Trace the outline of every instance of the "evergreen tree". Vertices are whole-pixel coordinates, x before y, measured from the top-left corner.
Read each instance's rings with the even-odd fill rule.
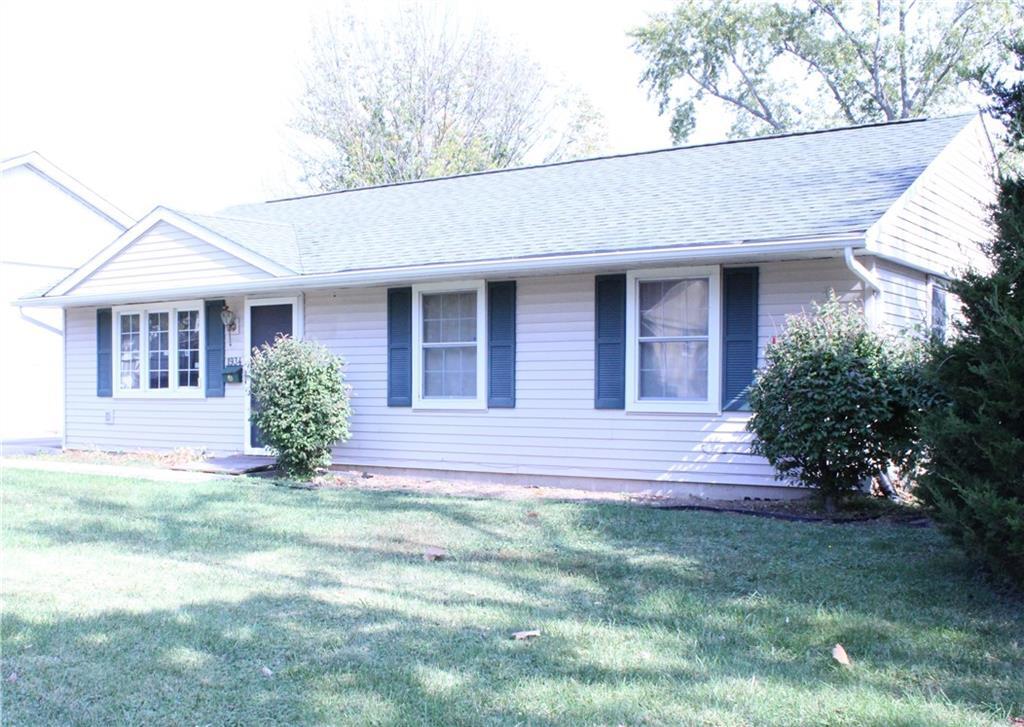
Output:
[[[1024,183],[1019,170],[1006,172],[999,181],[999,199],[993,214],[995,237],[987,252],[995,268],[990,274],[968,273],[949,287],[961,300],[964,319],[951,342],[936,345],[930,371],[940,402],[924,416],[921,429],[929,463],[918,490],[923,500],[933,507],[939,523],[973,555],[986,562],[993,572],[1024,585]],[[1018,156],[1024,151],[1024,80],[1012,84],[994,83],[987,87],[996,100],[992,111],[1006,126],[1007,154]],[[1024,69],[1024,42],[1014,47],[1019,71]]]

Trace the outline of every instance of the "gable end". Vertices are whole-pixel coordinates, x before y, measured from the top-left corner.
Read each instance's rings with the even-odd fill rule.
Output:
[[[111,257],[103,262],[69,290],[74,294],[114,293],[201,285],[259,280],[275,277],[269,273],[165,221],[159,221]]]

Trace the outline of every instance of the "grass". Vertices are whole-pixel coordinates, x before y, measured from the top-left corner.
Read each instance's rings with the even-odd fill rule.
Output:
[[[993,592],[939,533],[894,526],[792,523],[726,514],[660,511],[610,504],[456,499],[410,494],[350,490],[296,491],[246,479],[182,485],[8,470],[3,485],[3,723],[11,725],[77,724],[287,724],[846,725],[1005,725],[1024,710],[1024,620],[1018,599]],[[854,660],[852,670],[834,664],[829,651],[839,641]],[[451,559],[426,563],[420,555],[430,544],[448,549]],[[511,632],[535,627],[543,634],[530,642],[510,640]]]

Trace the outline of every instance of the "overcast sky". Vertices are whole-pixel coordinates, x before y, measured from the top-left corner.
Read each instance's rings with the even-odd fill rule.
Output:
[[[339,5],[325,0],[297,0],[274,2],[221,0],[160,2],[0,0],[0,159],[34,149],[136,217],[158,204],[198,211],[214,211],[229,204],[253,201],[300,191],[289,185],[290,166],[285,128],[300,91],[300,68],[306,55],[311,24]],[[670,1],[530,0],[507,3],[458,1],[447,3],[467,24],[479,19],[526,50],[551,76],[579,85],[605,115],[610,153],[670,146],[667,118],[657,116],[655,105],[637,85],[643,65],[629,47],[626,30],[644,22],[650,13],[672,7]],[[712,121],[699,128],[696,140],[721,138],[726,130]],[[356,13],[374,13],[395,2],[351,2]]]

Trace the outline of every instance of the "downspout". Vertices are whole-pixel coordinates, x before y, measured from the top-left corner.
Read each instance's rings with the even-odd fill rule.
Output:
[[[844,250],[843,259],[848,270],[864,285],[865,295],[865,316],[870,327],[877,328],[877,306],[882,292],[881,285],[875,273],[867,268],[854,257],[854,246],[846,246]]]
[[[855,258],[853,246],[846,246],[843,257],[848,270],[863,283],[865,291],[865,317],[870,328],[877,328],[877,314],[882,292],[881,286],[877,275]],[[887,472],[883,469],[875,477],[883,494],[891,500],[900,502],[901,498],[893,486]],[[871,490],[872,478],[868,478],[862,483],[869,494]]]

